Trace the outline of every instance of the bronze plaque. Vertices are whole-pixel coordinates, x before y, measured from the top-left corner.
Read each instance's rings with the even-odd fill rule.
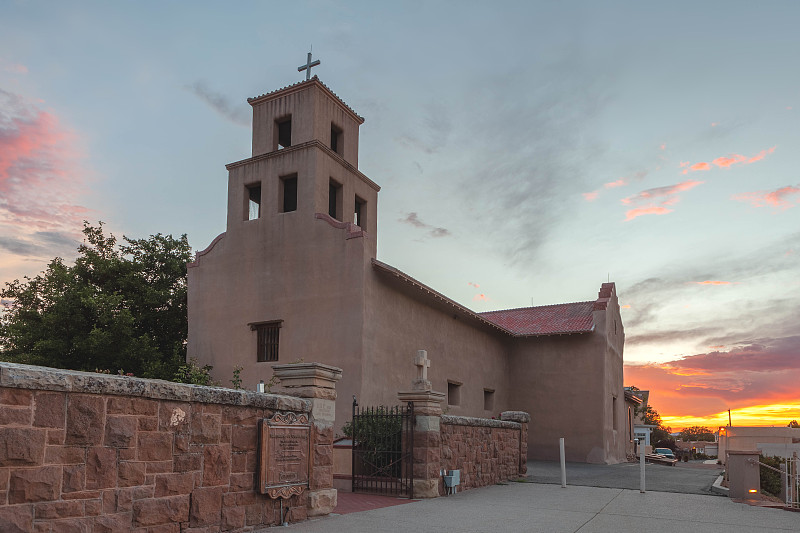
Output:
[[[260,492],[274,498],[287,498],[294,494],[301,494],[309,485],[311,458],[310,424],[307,415],[290,413],[284,414],[277,413],[272,418],[261,420],[260,459],[260,473],[259,480]]]

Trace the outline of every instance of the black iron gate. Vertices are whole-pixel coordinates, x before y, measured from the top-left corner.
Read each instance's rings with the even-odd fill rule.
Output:
[[[406,496],[413,499],[413,403],[409,402],[406,406],[384,407],[360,407],[354,396],[352,425],[353,435],[352,460],[352,491]]]

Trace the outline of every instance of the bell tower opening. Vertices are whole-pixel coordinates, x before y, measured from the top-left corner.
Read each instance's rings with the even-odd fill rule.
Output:
[[[286,117],[284,117],[275,121],[275,130],[276,134],[274,137],[276,140],[276,146],[274,146],[273,150],[277,150],[290,147],[292,144],[292,118],[290,114]]]

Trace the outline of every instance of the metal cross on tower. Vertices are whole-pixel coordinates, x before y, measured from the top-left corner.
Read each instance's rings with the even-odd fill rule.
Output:
[[[320,61],[316,60],[312,62],[312,54],[310,51],[307,56],[307,63],[304,65],[298,67],[298,72],[303,72],[301,71],[306,70],[306,80],[309,80],[311,76],[311,69],[312,67],[320,65]]]

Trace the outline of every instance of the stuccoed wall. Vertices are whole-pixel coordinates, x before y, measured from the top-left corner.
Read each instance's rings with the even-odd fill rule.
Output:
[[[142,532],[247,531],[279,523],[279,502],[257,492],[258,421],[279,412],[310,413],[312,401],[293,397],[134,378],[0,363],[0,528],[4,533],[42,531]],[[292,522],[306,519],[308,491],[284,502]],[[316,450],[332,446],[330,433],[319,434],[312,425],[312,439]],[[312,476],[312,490],[320,483]]]

